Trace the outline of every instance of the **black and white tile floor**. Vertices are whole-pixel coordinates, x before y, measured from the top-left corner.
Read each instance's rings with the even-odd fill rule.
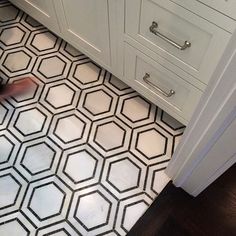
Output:
[[[30,75],[35,77],[32,83],[32,89],[25,94],[0,103],[0,236],[52,235],[57,236],[76,235],[125,235],[152,202],[169,179],[163,172],[185,128],[170,116],[140,96],[134,91],[88,58],[6,1],[0,1],[0,64],[2,83],[17,83],[18,78]]]

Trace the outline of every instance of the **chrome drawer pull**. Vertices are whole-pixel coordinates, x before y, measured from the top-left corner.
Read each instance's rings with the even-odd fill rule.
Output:
[[[151,26],[149,28],[150,32],[161,38],[169,43],[175,47],[181,50],[185,50],[186,48],[191,47],[191,43],[189,41],[185,41],[183,46],[182,44],[182,46],[170,39],[161,33],[157,31],[158,27],[158,23],[154,21],[153,21]]]
[[[167,97],[170,97],[175,94],[175,91],[171,89],[169,92],[170,93],[167,93],[160,88],[158,87],[150,81],[147,79],[151,77],[150,76],[148,73],[146,73],[143,78],[144,82],[145,82],[149,85],[153,87],[155,89],[162,94]]]

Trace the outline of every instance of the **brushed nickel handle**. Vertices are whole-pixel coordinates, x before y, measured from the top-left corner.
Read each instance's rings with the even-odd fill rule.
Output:
[[[154,84],[150,81],[147,79],[150,78],[150,74],[146,73],[143,78],[144,82],[145,82],[149,85],[151,86],[156,90],[163,95],[167,97],[170,97],[174,95],[175,93],[175,91],[171,89],[168,93],[163,90]]]
[[[191,43],[189,41],[185,41],[184,44],[185,45],[180,45],[172,40],[166,36],[159,32],[158,32],[157,28],[158,30],[158,23],[154,21],[153,21],[151,26],[149,28],[150,32],[161,38],[169,43],[180,50],[185,50],[187,48],[191,47]]]

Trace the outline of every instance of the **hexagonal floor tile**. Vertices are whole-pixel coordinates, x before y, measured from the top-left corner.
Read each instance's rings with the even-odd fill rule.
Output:
[[[24,75],[31,72],[32,69],[36,59],[35,55],[29,50],[23,46],[16,49],[13,45],[10,50],[4,50],[3,54],[0,59],[0,63],[2,66],[1,70],[2,70],[7,78],[8,80],[10,76],[10,78],[19,76]]]
[[[100,178],[101,173],[104,160],[102,156],[101,156],[88,145],[82,145],[82,146],[71,148],[63,152],[63,155],[61,159],[57,174],[64,182],[74,190],[80,189],[98,183]]]
[[[86,55],[85,55],[81,52],[68,43],[64,42],[63,41],[60,47],[59,52],[68,58],[72,61],[80,60],[84,59],[88,59]]]
[[[183,134],[184,133],[182,133],[175,135],[173,138],[172,154],[172,156],[175,151],[182,138]]]
[[[58,216],[61,212],[62,207],[64,203],[65,197],[65,193],[54,183],[50,183],[36,187],[33,191],[31,196],[31,200],[29,203],[28,207],[33,214],[40,220],[45,220],[51,217]]]
[[[53,121],[51,125],[51,129],[49,133],[50,138],[51,138],[60,146],[64,148],[69,148],[86,143],[88,137],[88,133],[90,128],[91,122],[82,114],[79,111],[73,110],[69,111],[68,111],[61,114],[55,115]]]
[[[108,117],[110,118],[103,119],[93,122],[93,125],[90,133],[89,140],[89,144],[91,145],[104,156],[108,156],[116,154],[128,150],[131,134],[131,129],[118,119],[114,117]]]
[[[8,110],[4,105],[0,103],[0,125],[2,125],[3,124],[8,112]]]
[[[27,53],[22,50],[21,51],[17,51],[9,53],[7,55],[3,63],[3,65],[8,71],[12,73],[14,72],[23,71],[27,69],[29,65],[31,60],[31,56],[27,54]]]
[[[165,168],[163,169],[158,169],[153,172],[152,183],[152,187],[151,187],[154,192],[158,195],[163,189],[170,180],[170,178],[164,173],[165,169]]]
[[[24,21],[25,22],[34,28],[34,29],[42,26],[40,23],[33,18],[28,15],[27,15]]]
[[[35,233],[35,229],[34,227],[28,219],[27,220],[23,214],[22,216],[22,213],[18,211],[15,212],[10,214],[4,215],[6,216],[1,215],[0,220],[0,235],[3,236],[7,236],[11,235],[18,236],[30,236],[34,234]]]
[[[165,174],[165,170],[169,162],[169,159],[167,159],[167,160],[160,163],[155,164],[148,166],[148,168],[145,185],[145,192],[154,199],[157,197],[157,196],[163,189],[170,180],[170,178]]]
[[[75,215],[76,219],[81,222],[85,226],[87,230],[92,230],[92,229],[106,225],[108,222],[111,205],[111,202],[104,196],[99,192],[93,192],[91,193],[80,197],[77,203],[77,207]],[[88,201],[89,203],[89,209],[88,206]]]
[[[64,84],[60,84],[49,88],[47,95],[45,99],[52,107],[56,109],[64,107],[72,104],[73,99],[75,94],[75,91],[71,89],[68,85]],[[62,95],[63,93],[63,97]]]
[[[109,151],[123,146],[125,133],[126,132],[125,129],[115,122],[110,121],[110,122],[102,124],[97,127],[95,138],[95,142],[99,145],[102,146],[100,147],[106,151]]]
[[[81,91],[74,85],[70,82],[70,81],[67,80],[57,81],[47,84],[45,86],[40,98],[40,104],[41,104],[46,108],[52,112],[54,113],[52,114],[62,113],[76,108],[80,95]]]
[[[9,160],[14,147],[14,145],[5,135],[1,135],[0,138],[0,148],[1,152],[0,159],[0,164],[2,164],[8,162]]]
[[[97,162],[98,162],[90,153],[85,150],[75,153],[69,154],[64,168],[64,172],[74,183],[78,183],[86,181],[93,178],[95,174],[96,166]]]
[[[68,77],[68,73],[72,62],[67,58],[61,54],[57,52],[53,52],[55,53],[51,53],[44,55],[38,57],[33,69],[33,72],[35,76],[45,83],[47,83],[62,80]]]
[[[154,129],[150,129],[152,130],[147,130],[138,134],[138,137],[136,143],[136,147],[138,151],[139,151],[149,159],[155,158],[156,157],[161,156],[166,154],[167,138],[162,134],[156,130]]]
[[[0,200],[0,209],[4,208],[9,207],[15,204],[17,196],[18,196],[21,186],[20,184],[12,175],[8,174],[6,175],[0,176],[0,187],[1,191]]]
[[[67,43],[66,44],[64,47],[64,50],[71,55],[71,56],[76,57],[83,55],[80,51],[76,49],[71,45]]]
[[[81,96],[79,100],[78,106],[78,110],[79,110],[90,119],[93,121],[96,120],[103,119],[110,116],[114,116],[117,103],[118,99],[118,96],[110,90],[104,86],[100,85],[102,86],[97,86],[89,89],[83,90],[82,91]]]
[[[17,152],[17,157],[16,161],[14,165],[21,174],[29,181],[33,181],[44,178],[51,175],[55,174],[61,155],[62,150],[56,145],[47,137],[41,137],[43,138],[34,139],[23,143],[18,153]]]
[[[71,236],[71,235],[66,229],[62,228],[63,229],[60,229],[50,232],[51,233],[46,235],[55,236]],[[74,234],[75,235],[76,235],[75,231]]]
[[[135,92],[134,93],[125,95],[121,97],[119,101],[118,108],[116,114],[119,118],[132,128],[149,124],[154,122],[155,120],[155,115],[156,107],[152,104],[147,101]]]
[[[185,128],[185,126],[171,116],[167,113],[163,111],[162,111],[161,115],[161,119],[160,120],[166,125],[170,128],[175,131],[178,130]]]
[[[6,168],[13,166],[13,164],[17,156],[17,152],[18,152],[20,146],[20,142],[7,130],[4,130],[0,131],[0,148],[1,152],[0,159],[0,169],[1,171]]]
[[[131,204],[126,206],[124,210],[124,217],[123,224],[123,228],[128,232],[136,222],[143,214],[147,209],[148,207],[147,203],[143,201],[141,201],[137,203],[131,203]]]
[[[5,130],[9,124],[13,120],[11,120],[13,112],[14,112],[14,108],[9,101],[5,100],[6,101],[0,102],[0,130]]]
[[[143,98],[122,82],[36,21],[4,0],[0,2],[0,62],[2,74],[0,80],[4,84],[17,82],[23,76],[32,76],[36,78],[32,83],[31,90],[21,95],[7,99],[0,107],[0,235],[10,234],[20,236],[35,234],[39,236],[50,235],[58,236],[81,235],[125,235],[166,183],[163,172],[183,132],[183,127],[177,121]]]
[[[47,226],[49,227],[40,228],[37,233],[37,236],[44,236],[48,235],[53,236],[78,236],[83,235],[79,233],[81,232],[76,232],[67,222],[64,222],[60,223]]]
[[[119,208],[117,214],[116,223],[115,228],[119,235],[126,235],[128,232],[132,227],[148,208],[154,200],[144,193],[140,193],[142,194],[137,194],[128,198],[123,198],[125,199],[120,200]]]
[[[37,82],[39,82],[35,79],[29,82],[29,89],[25,92],[21,94],[19,94],[13,97],[13,98],[17,103],[21,103],[24,102],[24,105],[28,104],[28,102],[32,102],[35,101],[38,90],[39,90],[39,86]],[[16,79],[18,80],[14,80],[13,83],[16,84],[20,82],[22,80],[20,79]]]
[[[82,84],[86,84],[91,83],[98,81],[98,80],[100,76],[101,72],[102,69],[91,61],[89,61],[89,62],[81,64],[78,64],[75,69],[73,76],[76,79]]]
[[[110,164],[108,172],[108,177],[107,179],[113,187],[117,189],[118,192],[122,192],[131,190],[138,187],[139,185],[140,180],[141,168],[127,158],[123,158],[125,159],[117,160],[115,161]]]
[[[31,174],[32,175],[38,174],[44,172],[48,170],[50,170],[51,167],[56,154],[55,152],[47,143],[43,142],[44,143],[38,143],[32,146],[27,147],[24,154],[25,154],[23,159],[21,163]]]
[[[156,117],[156,123],[157,125],[162,127],[166,130],[171,134],[174,136],[179,135],[180,135],[184,132],[185,128],[185,126],[171,116],[167,113],[160,109],[159,108]]]
[[[110,109],[112,98],[108,93],[101,89],[85,94],[84,107],[85,109],[89,111],[92,115],[97,115],[108,112]]]
[[[37,181],[32,181],[28,187],[27,192],[24,197],[24,201],[21,208],[24,215],[28,217],[35,224],[37,228],[42,227],[44,228],[47,225],[54,224],[57,222],[64,220],[70,203],[70,199],[72,194],[71,190],[61,182],[57,176],[49,176],[51,177],[41,179]]]
[[[142,98],[140,96],[136,96],[134,97],[128,98],[123,101],[123,106],[121,112],[121,113],[128,118],[132,122],[136,122],[141,121],[148,118],[150,114],[150,112],[151,104],[150,104]]]
[[[128,152],[124,152],[126,153],[118,154],[110,158],[105,160],[105,164],[103,168],[102,178],[101,181],[103,186],[104,186],[112,193],[120,199],[122,199],[142,192],[144,187],[145,178],[147,167],[133,155]]]
[[[8,24],[12,23],[16,20],[18,15],[20,11],[15,7],[12,5],[5,5],[7,6],[2,6],[0,9],[0,22],[3,23],[8,23]]]
[[[24,195],[27,185],[26,181],[19,175],[17,171],[16,171],[12,168],[7,168],[0,171],[0,187],[1,191],[0,198],[0,216],[8,215],[14,212],[18,211]]]
[[[18,236],[29,236],[30,231],[27,229],[21,221],[17,219],[13,219],[13,220],[8,221],[1,224],[0,225],[0,235],[5,236],[11,235]]]
[[[43,51],[53,49],[56,45],[57,41],[57,37],[52,33],[48,31],[44,32],[39,32],[34,35],[32,41],[31,40],[31,44],[36,50],[40,51]]]
[[[82,138],[83,136],[85,125],[86,125],[84,121],[76,115],[71,115],[66,117],[60,118],[59,119],[55,128],[55,135],[62,140],[62,142],[66,143],[78,140]]]
[[[34,134],[41,132],[45,123],[46,119],[46,115],[43,114],[39,109],[35,108],[31,109],[20,112],[18,116],[14,125],[14,126],[22,135],[26,136]]]
[[[22,29],[17,26],[11,26],[13,27],[8,27],[3,29],[0,35],[0,40],[5,46],[9,46],[14,45],[16,46],[22,42],[24,37],[26,33]]]
[[[164,129],[156,124],[154,123],[148,125],[137,128],[134,129],[131,143],[130,147],[130,151],[140,160],[145,162],[148,165],[155,164],[159,162],[162,162],[167,161],[171,158],[172,154],[173,136]]]
[[[74,225],[75,228],[83,235],[96,235],[103,234],[108,231],[112,230],[115,218],[115,215],[117,207],[117,201],[110,193],[105,190],[102,186],[97,185],[92,187],[75,192],[72,202],[68,218],[69,222]]]
[[[66,66],[66,62],[62,60],[62,59],[57,56],[52,56],[42,59],[41,63],[38,69],[38,70],[41,74],[47,78],[50,78],[58,76],[63,75]]]
[[[52,116],[52,115],[49,111],[39,104],[31,104],[24,106],[19,106],[21,107],[15,109],[12,118],[11,122],[8,127],[8,128],[19,140],[24,141],[28,141],[34,139],[39,138],[43,136],[47,133]]]
[[[104,83],[104,85],[116,94],[120,96],[123,96],[127,94],[127,95],[135,91],[126,84],[113,75],[107,72],[106,75]]]
[[[25,46],[29,49],[36,55],[38,56],[45,55],[57,52],[59,50],[62,39],[58,37],[47,29],[38,23],[38,22],[30,20],[30,23],[28,19],[28,21],[23,21],[22,24],[31,29],[31,33],[30,36],[27,41]]]
[[[85,89],[97,86],[103,84],[105,78],[106,72],[105,70],[94,63],[88,58],[86,57],[80,56],[82,57],[74,61],[73,62],[68,76],[68,80],[69,80],[79,88],[81,89]]]
[[[109,83],[111,84],[117,89],[121,91],[122,91],[129,89],[130,91],[130,87],[122,81],[116,77],[114,75],[110,74]]]

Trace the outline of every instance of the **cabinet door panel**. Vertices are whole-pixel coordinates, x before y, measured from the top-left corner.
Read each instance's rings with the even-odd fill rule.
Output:
[[[56,14],[53,2],[53,0],[39,0],[41,1],[35,0],[11,0],[11,2],[20,8],[31,16],[50,29],[56,32],[59,32],[59,26],[57,20]]]
[[[108,1],[104,0],[61,0],[61,5],[58,10],[60,15],[59,20],[62,27],[62,33],[66,39],[79,49],[83,51],[93,58],[97,59],[101,64],[110,65],[110,56],[109,33],[109,26],[108,5]]]

